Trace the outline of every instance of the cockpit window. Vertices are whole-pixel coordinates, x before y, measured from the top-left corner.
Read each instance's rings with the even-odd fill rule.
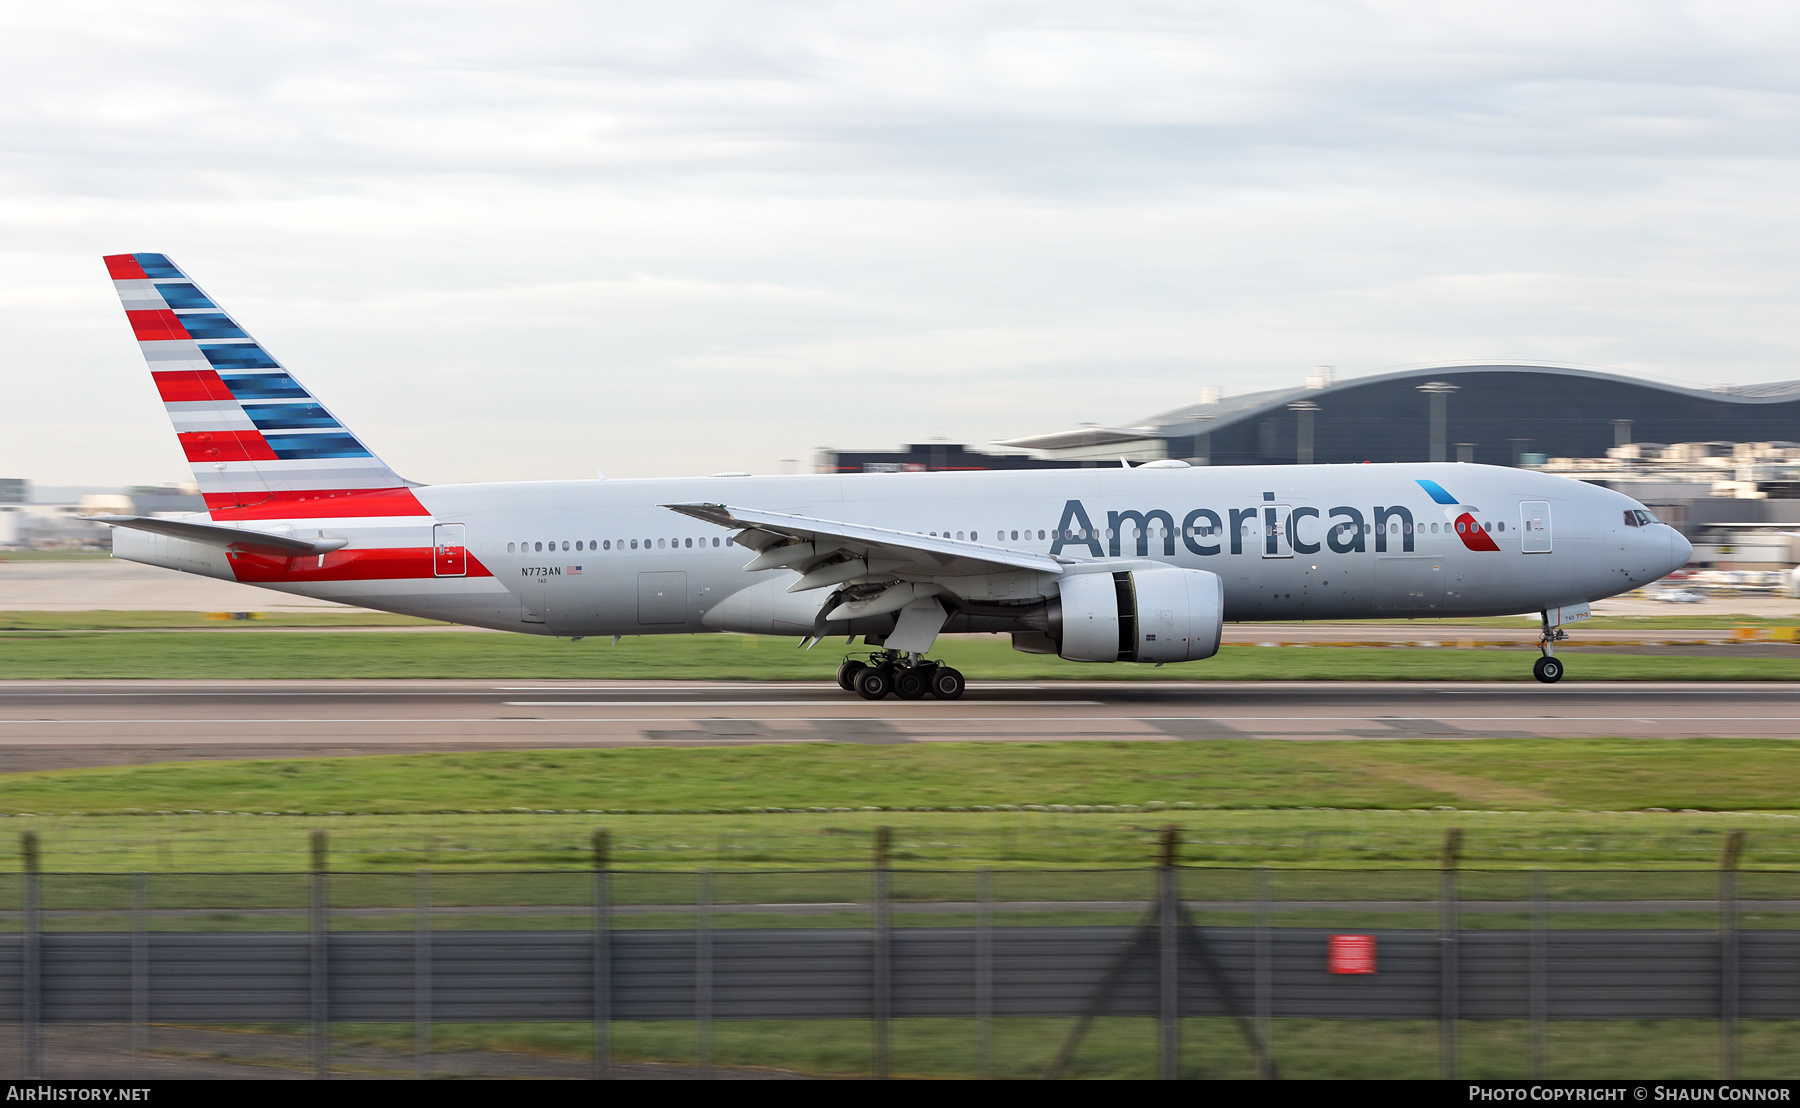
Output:
[[[1658,522],[1652,514],[1644,510],[1635,510],[1634,513],[1640,526],[1648,526],[1654,523]]]
[[[1637,513],[1633,510],[1625,510],[1623,513],[1623,520],[1625,525],[1629,527],[1638,527],[1640,524],[1637,518]]]

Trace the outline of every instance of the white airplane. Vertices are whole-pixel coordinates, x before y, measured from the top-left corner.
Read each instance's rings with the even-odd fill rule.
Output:
[[[143,252],[104,259],[208,507],[185,517],[98,516],[115,528],[114,557],[364,607],[491,628],[574,638],[716,631],[797,637],[807,646],[830,636],[862,637],[869,650],[838,667],[839,684],[869,699],[961,696],[963,675],[925,658],[940,633],[1008,633],[1015,649],[1078,661],[1161,663],[1203,660],[1217,653],[1224,621],[1542,614],[1538,680],[1561,678],[1554,645],[1594,601],[1644,585],[1687,563],[1690,544],[1628,496],[1538,472],[1464,464],[1314,465],[1196,468],[1171,459],[1133,467],[1006,472],[826,475],[423,485],[397,476],[167,256]]]

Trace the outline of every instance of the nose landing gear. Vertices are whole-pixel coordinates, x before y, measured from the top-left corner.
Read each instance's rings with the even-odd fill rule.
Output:
[[[1559,629],[1554,629],[1545,624],[1540,639],[1540,649],[1543,655],[1533,664],[1533,675],[1538,681],[1548,684],[1556,683],[1563,676],[1564,666],[1554,655],[1554,643],[1567,640],[1567,633]]]
[[[847,658],[838,666],[837,681],[844,690],[855,692],[865,700],[881,700],[891,692],[901,700],[920,700],[928,695],[937,699],[954,700],[963,694],[967,684],[960,672],[941,663],[893,651],[874,651],[867,659]]]

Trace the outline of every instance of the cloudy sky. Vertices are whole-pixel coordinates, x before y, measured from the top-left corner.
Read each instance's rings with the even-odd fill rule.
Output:
[[[1800,378],[1800,6],[1779,3],[1493,2],[713,3],[64,2],[0,7],[0,474],[53,485],[185,480],[184,465],[98,259],[104,252],[163,251],[180,263],[402,473],[423,481],[778,471],[822,445],[877,449],[938,436],[966,443],[1134,418],[1194,400],[1204,384],[1234,392],[1299,383],[1317,363],[1349,376],[1416,363],[1516,360],[1603,367],[1681,384]]]

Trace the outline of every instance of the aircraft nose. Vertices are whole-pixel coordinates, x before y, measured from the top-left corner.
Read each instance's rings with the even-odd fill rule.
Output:
[[[1668,528],[1670,536],[1670,572],[1679,569],[1687,564],[1693,553],[1691,543],[1672,527]]]

